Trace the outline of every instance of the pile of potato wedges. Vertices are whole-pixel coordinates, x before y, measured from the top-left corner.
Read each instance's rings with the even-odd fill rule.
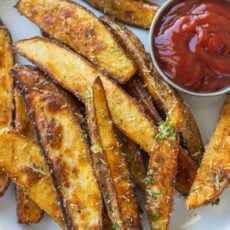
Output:
[[[151,229],[168,229],[175,190],[187,197],[185,207],[192,208],[216,201],[223,190],[229,184],[230,172],[230,97],[227,98],[216,129],[205,151],[197,125],[188,107],[177,92],[165,83],[153,68],[149,56],[140,40],[125,26],[116,20],[148,29],[158,7],[144,1],[135,0],[121,1],[113,1],[87,0],[86,2],[110,15],[98,18],[91,12],[76,3],[65,0],[19,0],[16,6],[17,10],[41,29],[43,36],[26,39],[12,44],[10,33],[1,21],[0,26],[0,194],[3,195],[11,180],[16,186],[17,212],[18,222],[23,224],[38,223],[45,212],[64,229],[72,230],[101,229],[128,230],[143,229],[140,209],[136,194],[137,189],[145,195],[145,204]],[[17,65],[14,56],[16,52],[33,63],[35,66]]]

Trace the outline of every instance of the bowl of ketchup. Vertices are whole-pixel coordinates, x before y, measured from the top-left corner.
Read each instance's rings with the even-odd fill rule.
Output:
[[[183,92],[198,96],[211,96],[218,95],[230,92],[230,0],[168,0],[159,10],[152,23],[150,31],[150,45],[151,55],[155,67],[162,77],[167,82],[175,88]]]

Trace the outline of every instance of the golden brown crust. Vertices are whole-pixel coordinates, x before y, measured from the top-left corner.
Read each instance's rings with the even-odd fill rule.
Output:
[[[21,224],[26,224],[35,223],[39,222],[43,215],[43,211],[39,208],[37,204],[32,201],[26,194],[24,194],[23,190],[18,187],[16,189],[17,210],[17,214],[18,222]],[[25,136],[30,140],[35,142],[35,144],[37,140],[36,138],[36,134],[31,121],[27,113],[26,108],[21,95],[19,88],[15,87],[14,91],[15,109],[15,115],[14,126],[17,132],[24,135]]]
[[[166,115],[170,110],[173,105],[178,104],[177,108],[181,118],[180,123],[178,127],[182,135],[188,149],[191,157],[196,164],[199,165],[202,158],[203,149],[203,145],[198,127],[188,107],[182,100],[176,92],[172,89],[164,82],[161,79],[156,72],[152,70],[150,63],[143,47],[141,48],[140,42],[138,42],[138,39],[135,34],[134,34],[122,25],[115,22],[108,17],[101,17],[101,19],[105,24],[109,26],[114,34],[120,42],[129,55],[135,62],[139,71],[139,75],[152,97],[157,107],[161,112],[162,109]]]
[[[120,148],[120,144],[113,130],[113,126],[108,107],[105,93],[101,82],[98,77],[93,84],[92,89],[89,93],[89,96],[87,100],[88,122],[92,144],[91,149],[97,167],[99,171],[98,175],[99,175],[98,179],[102,185],[102,193],[104,197],[104,202],[107,208],[108,215],[112,221],[113,225],[122,230],[128,230],[141,229],[141,224],[138,211],[137,203],[130,178],[129,172],[125,157]],[[103,164],[98,163],[103,160]]]
[[[31,200],[28,196],[24,194],[23,190],[18,187],[16,187],[16,191],[17,209],[17,217],[18,223],[23,224],[38,223],[41,219],[43,217],[43,213],[37,204]]]
[[[159,127],[159,131],[156,137],[156,144],[153,152],[150,158],[147,175],[146,182],[146,207],[148,212],[149,220],[150,225],[152,230],[162,229],[163,230],[167,230],[173,205],[173,197],[175,190],[175,184],[177,168],[177,158],[179,150],[178,125],[180,118],[176,106],[172,106],[171,110],[167,116],[167,120],[161,123]],[[175,119],[173,124],[171,119],[172,117]]]
[[[116,129],[116,133],[121,145],[122,152],[124,152],[130,173],[131,177],[134,182],[138,187],[140,189],[143,191],[145,190],[145,183],[146,171],[147,171],[145,167],[144,161],[142,157],[142,153],[140,148],[137,144],[133,142],[119,131],[119,130]]]
[[[49,171],[44,159],[42,156],[39,146],[14,131],[4,131],[6,130],[0,132],[0,167],[4,169],[9,176],[23,191],[26,194],[42,209],[50,215],[52,219],[53,219],[61,225],[63,229],[67,229],[63,219],[61,210]],[[33,176],[37,175],[35,180],[37,181],[31,180],[31,171],[33,171]]]
[[[203,159],[199,168],[193,184],[189,195],[186,201],[186,208],[194,208],[216,201],[224,189],[229,183],[230,175],[230,124],[230,95],[228,95],[225,101],[224,107],[215,131],[205,151]]]
[[[138,144],[147,152],[151,155],[155,142],[154,138],[158,130],[153,125],[151,121],[141,109],[135,101],[112,81],[102,74],[97,71],[92,65],[80,56],[67,49],[66,47],[62,47],[54,42],[50,40],[39,38],[34,38],[27,40],[23,40],[15,44],[15,48],[19,53],[37,65],[41,69],[49,74],[56,82],[79,98],[84,101],[87,96],[88,87],[90,87],[95,79],[100,76],[106,92],[109,108],[111,112],[112,119],[116,127],[132,140]],[[47,59],[42,58],[46,55]],[[59,64],[56,63],[61,63],[61,69]],[[63,54],[66,57],[63,59]]]
[[[11,36],[9,32],[0,19],[0,128],[12,127],[13,123],[13,112],[14,108],[13,103],[13,79],[10,73],[10,69],[13,67],[14,63],[14,56],[12,50],[12,45]],[[0,171],[0,196],[2,196],[8,187],[10,181],[5,173]]]
[[[194,162],[189,155],[188,151],[180,146],[179,147],[179,151],[177,161],[177,167],[176,182],[175,186],[177,191],[181,193],[183,195],[187,196],[189,193],[196,175],[197,169],[197,167]]]
[[[157,142],[153,153],[150,158],[149,167],[146,180],[146,208],[148,212],[149,222],[152,230],[158,230],[156,229],[167,230],[168,228],[169,222],[173,204],[173,197],[175,190],[175,178],[176,176],[177,164],[178,144],[176,140],[166,140]]]
[[[115,0],[117,1],[109,0],[104,1],[98,0],[86,0],[87,4],[88,3],[95,8],[96,8],[102,11],[106,14],[110,15],[123,22],[132,25],[146,29],[149,29],[153,19],[156,13],[159,8],[158,6],[151,4],[145,1],[129,0]]]
[[[101,70],[121,83],[127,82],[136,72],[136,68],[133,61],[128,58],[123,50],[113,37],[112,35],[98,19],[89,11],[76,3],[66,0],[54,0],[48,2],[44,0],[20,0],[16,6],[20,13],[28,18],[37,25],[50,36],[64,43],[85,57],[98,67]]]
[[[143,85],[144,85],[138,77],[136,77],[136,78],[129,81],[126,86],[128,93],[134,97],[139,103],[139,104],[143,105],[143,107],[145,111],[150,117],[157,126],[161,120],[162,122],[162,118],[163,114],[160,114],[160,112],[153,103],[153,101],[150,93],[146,89]]]
[[[184,195],[188,195],[190,191],[192,184],[196,174],[197,168],[194,162],[189,155],[188,151],[181,146],[179,146],[178,160],[177,169],[176,182],[175,186],[178,192],[179,192]],[[156,109],[154,104],[152,102],[152,98],[148,91],[143,87],[143,83],[141,83],[139,79],[132,79],[128,84],[128,91],[131,92],[143,107],[146,113],[154,120],[156,125],[159,125],[159,122],[163,120],[162,119],[159,115]]]
[[[101,229],[102,221],[102,210],[101,197],[97,182],[92,169],[89,148],[86,142],[82,137],[83,133],[72,110],[71,105],[68,98],[52,82],[45,78],[42,73],[28,67],[23,66],[14,68],[14,73],[18,84],[23,91],[23,95],[30,112],[32,118],[36,125],[41,146],[43,150],[50,167],[55,184],[55,187],[59,194],[59,198],[61,202],[63,213],[69,229]]]

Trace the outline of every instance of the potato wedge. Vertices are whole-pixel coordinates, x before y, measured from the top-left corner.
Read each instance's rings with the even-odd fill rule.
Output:
[[[20,0],[16,6],[20,13],[28,18],[37,25],[50,36],[64,43],[70,47],[75,51],[85,57],[98,67],[103,72],[117,80],[118,82],[123,83],[127,82],[136,72],[136,68],[133,62],[128,57],[109,31],[105,27],[91,12],[79,5],[73,2],[64,0],[54,0],[50,1],[42,0]]]
[[[10,73],[10,69],[13,67],[14,63],[14,56],[12,50],[12,44],[11,37],[9,32],[0,19],[0,129],[3,128],[12,127],[13,123],[13,107],[14,109],[13,102],[13,79]],[[0,196],[2,196],[8,187],[10,181],[6,174],[0,170]]]
[[[127,83],[126,88],[129,94],[133,96],[143,107],[145,111],[150,117],[157,126],[159,122],[163,120],[162,119],[163,114],[160,114],[160,112],[153,103],[152,97],[143,85],[143,84],[137,76],[136,78],[131,80]]]
[[[167,230],[173,205],[173,197],[175,190],[175,183],[177,168],[177,159],[179,147],[178,128],[171,120],[171,117],[177,118],[177,125],[179,121],[179,117],[175,107],[172,107],[172,109],[168,115],[168,120],[161,122],[159,127],[159,131],[156,137],[156,144],[153,152],[150,158],[146,181],[146,207],[148,214],[150,226],[152,230]]]
[[[191,190],[189,195],[186,201],[186,208],[195,208],[216,201],[224,189],[229,183],[230,173],[230,116],[230,95],[228,95],[225,101],[224,107],[215,131],[206,149],[200,168],[199,168]]]
[[[184,195],[188,195],[190,191],[193,182],[196,174],[197,168],[194,161],[193,162],[187,150],[181,146],[179,146],[179,151],[177,161],[178,159],[177,170],[176,183],[176,187],[177,191]],[[156,125],[158,125],[161,120],[162,122],[162,119],[159,114],[152,101],[152,98],[148,91],[143,87],[143,83],[138,79],[133,79],[127,84],[128,92],[130,92],[136,98],[143,107],[145,111],[153,120]]]
[[[63,218],[60,205],[58,201],[57,195],[55,190],[53,184],[49,171],[48,167],[45,162],[45,160],[42,156],[39,146],[32,142],[22,135],[17,133],[12,130],[0,130],[0,167],[4,169],[9,176],[23,191],[26,194],[42,209],[53,219],[62,226],[63,229],[67,229],[65,224]]]
[[[177,167],[176,182],[175,186],[177,191],[181,193],[182,195],[187,196],[189,193],[196,175],[197,171],[197,167],[194,162],[189,155],[188,151],[180,146],[179,147],[179,151],[177,159]]]
[[[187,105],[183,101],[177,93],[172,89],[158,76],[156,72],[152,70],[151,65],[147,57],[148,55],[144,55],[145,51],[141,46],[135,34],[134,34],[122,25],[112,20],[108,17],[101,17],[101,19],[105,24],[109,26],[111,30],[120,42],[123,47],[127,52],[131,58],[135,61],[138,69],[139,75],[144,84],[153,98],[155,104],[159,110],[163,110],[166,115],[170,110],[174,104],[178,104],[178,111],[181,115],[180,123],[178,127],[179,131],[182,135],[188,149],[191,157],[196,164],[199,165],[202,158],[203,150],[203,145],[198,127]]]
[[[28,196],[29,195],[24,194],[23,190],[16,186],[17,213],[17,218],[19,223],[22,224],[26,224],[35,223],[39,222],[43,215],[43,212],[36,203],[31,200]],[[34,128],[32,123],[27,113],[26,108],[21,95],[20,91],[17,87],[14,89],[15,111],[15,122],[14,120],[15,125],[14,126],[17,132],[24,135],[25,136],[30,140],[35,142],[36,144],[36,136]]]
[[[98,77],[94,82],[92,88],[89,93],[86,104],[88,117],[88,124],[91,141],[91,150],[93,155],[93,159],[97,173],[99,183],[101,184],[101,189],[105,204],[107,208],[108,215],[113,224],[114,228],[124,230],[129,230],[142,229],[138,209],[136,198],[134,193],[130,176],[124,153],[120,150],[120,144],[115,134],[108,106],[105,92],[101,81]]]
[[[23,92],[23,96],[30,113],[32,119],[35,123],[40,141],[41,147],[49,165],[53,179],[55,183],[55,187],[59,194],[65,220],[69,229],[100,229],[102,224],[102,203],[101,196],[93,170],[91,163],[91,159],[89,147],[87,143],[82,136],[84,134],[78,123],[68,97],[56,86],[50,81],[40,72],[30,67],[23,66],[21,67],[15,67],[13,71],[17,84]]]
[[[16,43],[15,48],[19,53],[34,63],[38,66],[63,87],[70,91],[84,102],[87,97],[89,88],[98,76],[101,78],[105,89],[109,108],[111,112],[112,119],[117,128],[126,135],[133,141],[140,145],[146,152],[151,153],[155,144],[155,137],[157,130],[152,123],[139,107],[135,101],[130,98],[127,94],[112,81],[102,74],[97,71],[92,65],[80,56],[64,47],[62,47],[51,40],[39,38],[31,38],[33,39],[23,40]]]
[[[96,8],[102,11],[106,14],[110,15],[123,22],[132,25],[140,27],[145,29],[149,29],[151,25],[151,23],[159,7],[150,3],[146,1],[128,0],[115,0],[117,1],[111,0],[102,1],[100,0],[84,0],[88,3],[95,8]]]
[[[121,148],[122,152],[124,152],[128,166],[131,177],[134,182],[138,187],[140,189],[143,191],[145,190],[145,180],[147,171],[145,167],[144,161],[142,157],[142,153],[139,146],[124,135],[117,129],[116,128],[116,133],[119,140],[121,144]]]
[[[21,188],[17,186],[16,189],[16,193],[17,211],[17,219],[18,223],[23,224],[27,224],[38,223],[41,219],[43,216],[43,212],[36,203],[32,200],[31,200],[27,194],[25,194]]]

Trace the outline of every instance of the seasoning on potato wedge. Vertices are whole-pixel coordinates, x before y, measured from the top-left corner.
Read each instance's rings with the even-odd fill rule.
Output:
[[[14,109],[13,102],[13,79],[10,73],[10,69],[13,67],[14,63],[14,56],[12,50],[12,45],[11,36],[8,30],[0,19],[0,129],[4,128],[8,128],[12,127],[13,123],[13,107]],[[9,185],[10,181],[6,174],[0,170],[0,196],[2,196],[5,192]]]
[[[193,184],[189,195],[186,201],[186,208],[194,208],[213,202],[217,200],[224,189],[229,183],[230,173],[230,122],[230,95],[228,95],[225,101],[223,110],[221,114],[215,131],[205,151],[203,159],[199,168]]]
[[[69,47],[89,60],[103,72],[117,80],[118,82],[123,83],[127,82],[136,73],[136,68],[133,61],[129,59],[119,44],[114,38],[113,36],[105,27],[93,14],[83,7],[74,2],[62,0],[54,0],[50,1],[42,0],[19,0],[16,6],[20,13],[28,18],[37,25],[50,36],[69,46]]]
[[[142,229],[137,203],[133,188],[133,184],[131,180],[130,175],[126,161],[125,154],[121,151],[120,144],[115,134],[113,125],[108,107],[106,96],[101,80],[98,77],[94,82],[91,89],[89,89],[89,94],[86,101],[87,109],[89,131],[91,139],[91,149],[96,171],[97,171],[98,180],[101,185],[101,191],[104,198],[104,203],[107,208],[107,212],[113,225],[122,230],[133,230]]]
[[[84,133],[80,127],[70,103],[69,102],[70,98],[57,86],[45,77],[44,74],[31,67],[19,66],[13,70],[17,85],[20,87],[24,99],[28,108],[29,113],[36,126],[37,131],[41,148],[49,166],[54,182],[55,187],[58,193],[63,213],[68,229],[100,229],[102,222],[102,205],[101,194],[93,171],[89,146],[85,139],[82,137]]]
[[[108,0],[104,1],[98,0],[84,0],[92,6],[98,9],[103,11],[106,14],[110,15],[123,22],[132,25],[146,29],[149,29],[151,25],[153,19],[156,13],[159,8],[157,5],[154,5],[146,1],[128,0]]]
[[[23,191],[20,187],[16,187],[16,192],[17,214],[17,218],[19,223],[22,224],[28,224],[35,223],[39,222],[43,215],[43,212],[36,203],[29,198]],[[15,110],[15,115],[14,126],[16,131],[21,134],[25,136],[30,140],[35,142],[36,144],[37,140],[35,130],[32,123],[26,110],[26,107],[22,98],[20,89],[16,86],[14,90]]]
[[[120,42],[123,47],[129,55],[135,62],[137,66],[139,75],[143,83],[148,90],[152,97],[154,102],[158,109],[162,111],[166,114],[170,111],[173,105],[177,104],[177,108],[181,118],[178,127],[184,141],[191,157],[195,164],[199,165],[202,158],[203,150],[203,145],[198,127],[188,107],[174,90],[169,87],[157,74],[152,68],[148,56],[136,35],[130,31],[124,26],[121,24],[117,23],[108,17],[105,16],[100,18],[111,30]],[[172,122],[174,120],[172,117]]]
[[[16,51],[37,65],[41,69],[48,73],[50,77],[51,77],[64,88],[72,92],[84,102],[87,98],[89,86],[91,87],[96,78],[100,77],[104,86],[112,119],[115,125],[118,129],[143,148],[146,152],[151,153],[155,144],[155,137],[157,133],[157,129],[139,107],[137,103],[115,83],[99,72],[88,62],[80,56],[64,47],[61,46],[50,40],[36,37],[34,38],[17,42],[15,46]]]
[[[60,205],[57,194],[53,185],[53,182],[47,165],[43,157],[39,146],[33,142],[29,140],[23,135],[19,134],[12,130],[0,130],[0,166],[9,176],[23,191],[26,194],[42,209],[55,221],[64,229],[67,229],[63,217]]]

